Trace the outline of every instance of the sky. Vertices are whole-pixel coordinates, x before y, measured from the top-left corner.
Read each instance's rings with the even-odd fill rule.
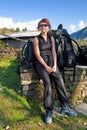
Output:
[[[63,27],[67,29],[67,30],[70,34],[79,30],[87,26],[87,0],[0,0],[0,28],[4,28],[4,27],[8,28],[12,28],[17,29],[15,28],[19,27],[21,31],[23,29],[26,27],[29,30],[35,30],[37,29],[37,25],[39,21],[43,18],[48,18],[51,24],[51,28],[54,30],[57,29],[58,26],[61,22],[63,25]]]

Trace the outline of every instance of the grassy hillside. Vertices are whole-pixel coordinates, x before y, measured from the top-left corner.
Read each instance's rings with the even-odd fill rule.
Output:
[[[34,101],[30,100],[26,97],[22,95],[21,91],[20,78],[17,72],[19,61],[20,61],[19,58],[12,56],[6,55],[8,56],[2,57],[0,57],[0,130],[86,130],[87,128],[87,117],[80,114],[77,115],[79,116],[72,118],[74,117],[69,117],[59,116],[53,117],[53,123],[49,125],[45,124],[44,121],[44,117],[45,111],[44,113],[43,105],[41,101]]]
[[[87,40],[82,40],[78,41],[79,44],[82,45],[87,45]]]

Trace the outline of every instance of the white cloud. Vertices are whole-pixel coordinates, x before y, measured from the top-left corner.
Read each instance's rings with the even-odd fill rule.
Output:
[[[37,26],[38,22],[42,19],[33,20],[35,21],[23,22],[19,21],[15,23],[12,18],[0,17],[0,28],[4,28],[5,27],[10,29],[13,28],[13,29],[20,28],[20,30],[24,29],[25,27],[29,30],[36,30],[37,28]],[[71,24],[70,27],[70,32],[72,33],[77,31],[85,27],[86,25],[87,27],[87,23],[86,23],[82,20],[80,21],[79,22],[79,23],[75,25],[76,24]]]
[[[20,30],[24,29],[25,27],[29,30],[36,30],[37,29],[37,25],[40,20],[40,19],[34,21],[26,22],[22,22],[20,21],[16,23],[15,24],[12,18],[10,18],[0,17],[0,28],[4,28],[5,27],[10,29],[13,28],[13,29],[20,28]]]
[[[74,32],[75,32],[76,29],[76,25],[71,24],[70,27],[71,31]]]
[[[83,22],[85,21],[80,21],[78,25],[78,28],[81,29],[85,27],[86,25],[87,24]]]
[[[0,17],[0,28],[2,28],[6,27],[11,28],[13,24],[13,22],[12,18],[10,18]]]
[[[77,25],[71,24],[70,27],[71,33],[75,32],[87,26],[87,23],[86,23],[82,20],[80,21],[79,22]]]

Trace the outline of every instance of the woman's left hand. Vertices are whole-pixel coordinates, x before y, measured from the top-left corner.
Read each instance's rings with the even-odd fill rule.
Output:
[[[53,69],[53,72],[57,71],[56,70],[56,65],[54,65],[52,69]]]

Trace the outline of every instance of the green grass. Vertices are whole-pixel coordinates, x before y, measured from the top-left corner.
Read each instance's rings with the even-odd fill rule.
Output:
[[[53,117],[53,123],[49,125],[48,125],[44,123],[44,119],[45,111],[44,110],[42,101],[40,101],[34,100],[36,101],[30,100],[26,97],[22,95],[19,91],[21,89],[20,78],[17,72],[18,69],[19,59],[15,57],[10,57],[8,58],[7,59],[5,58],[0,60],[0,130],[5,130],[5,128],[9,127],[9,130],[86,130],[87,128],[87,117],[80,114],[79,113],[77,117],[65,117],[61,116]]]

